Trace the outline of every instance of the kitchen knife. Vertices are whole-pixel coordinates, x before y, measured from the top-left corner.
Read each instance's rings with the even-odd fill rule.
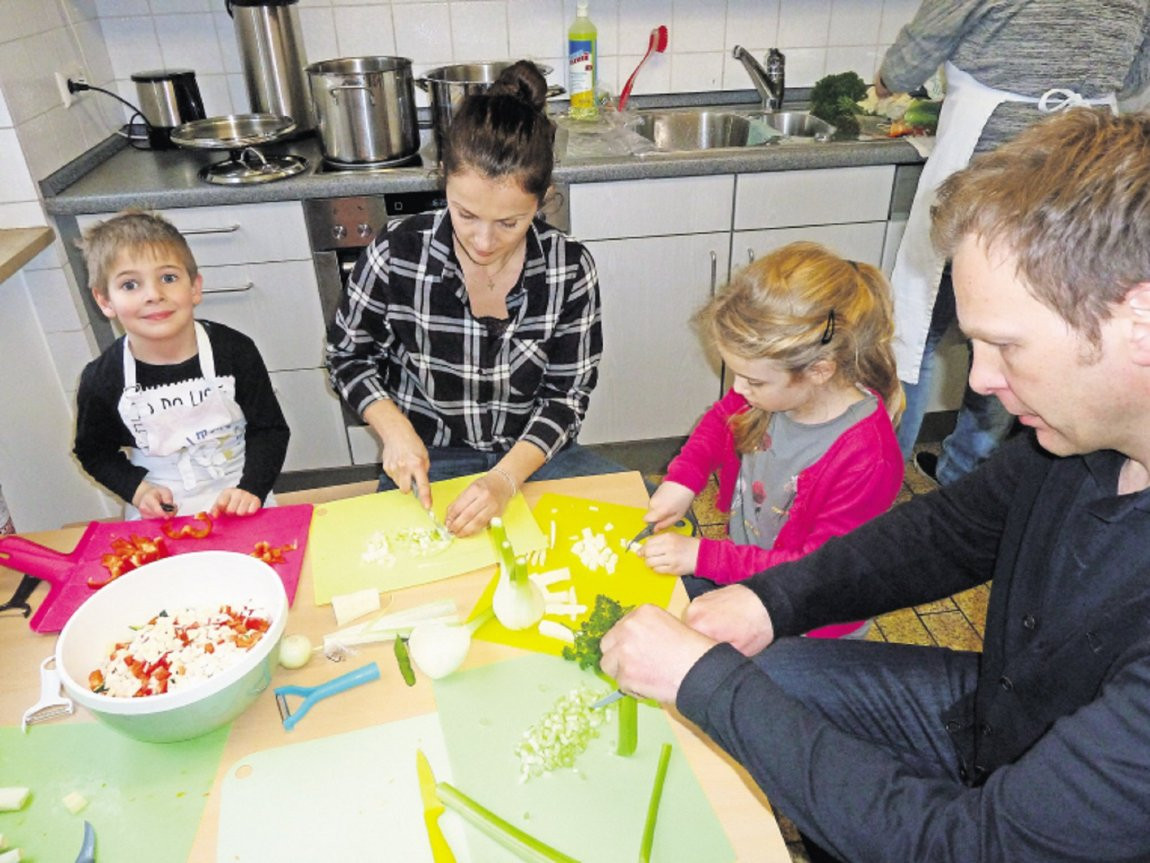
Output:
[[[625,693],[620,689],[616,689],[616,690],[592,704],[590,708],[597,709],[604,708],[624,697]]]
[[[438,818],[446,809],[436,791],[436,782],[430,765],[422,750],[416,750],[416,764],[425,822],[434,863],[455,863],[456,859],[439,826]]]
[[[94,829],[89,821],[85,820],[82,844],[80,851],[76,859],[75,863],[95,863],[96,839]]]
[[[433,508],[428,508],[425,511],[433,526],[439,540],[447,542],[453,539],[449,530],[437,518]],[[418,494],[418,484],[414,476],[411,480],[411,495],[422,508],[422,504],[419,499]]]

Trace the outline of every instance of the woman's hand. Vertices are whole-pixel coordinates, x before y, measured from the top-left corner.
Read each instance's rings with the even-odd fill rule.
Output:
[[[645,541],[637,553],[646,560],[648,566],[657,573],[679,576],[696,572],[699,551],[701,543],[699,539],[672,532],[654,535]]]
[[[175,504],[173,495],[170,489],[164,486],[154,485],[146,481],[142,481],[133,496],[131,503],[140,513],[142,518],[169,518],[177,512],[178,508]]]
[[[476,479],[446,509],[445,525],[452,534],[461,537],[470,536],[486,528],[493,517],[502,514],[513,495],[514,489],[510,481],[497,471],[492,471]]]
[[[229,488],[221,492],[209,513],[213,518],[221,514],[244,516],[253,514],[261,508],[262,502],[258,496],[238,488]]]
[[[695,493],[684,485],[671,481],[663,481],[651,497],[648,510],[644,517],[644,521],[654,524],[656,529],[660,530],[672,525],[686,514],[695,498]]]
[[[405,415],[389,400],[383,399],[372,403],[364,412],[363,417],[377,434],[382,443],[381,464],[384,472],[398,488],[406,492],[414,482],[417,486],[419,500],[426,510],[432,505],[428,475],[430,464],[427,448]]]

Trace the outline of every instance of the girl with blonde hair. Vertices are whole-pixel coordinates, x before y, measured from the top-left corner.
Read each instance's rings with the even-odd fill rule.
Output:
[[[653,535],[640,551],[655,572],[684,576],[690,594],[741,581],[776,564],[797,558],[889,509],[901,485],[905,468],[893,427],[903,404],[892,351],[893,319],[889,284],[873,265],[844,260],[816,243],[798,242],[782,247],[743,269],[697,316],[702,329],[733,378],[733,388],[702,417],[651,499],[645,519],[661,530],[685,515],[713,472],[719,473],[718,509],[730,513],[726,539],[702,539],[669,532]],[[865,621],[829,625],[810,633],[820,638],[865,635]]]

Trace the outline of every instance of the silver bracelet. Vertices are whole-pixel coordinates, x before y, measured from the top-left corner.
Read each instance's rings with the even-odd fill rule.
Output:
[[[493,466],[488,472],[488,474],[495,473],[501,476],[511,487],[512,497],[518,492],[518,484],[509,472],[498,466]]]

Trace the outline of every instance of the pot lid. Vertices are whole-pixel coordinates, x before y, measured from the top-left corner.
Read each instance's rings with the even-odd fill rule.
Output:
[[[305,170],[308,166],[307,159],[294,155],[265,155],[253,148],[249,147],[242,150],[231,159],[206,166],[200,170],[200,177],[211,184],[235,185],[263,183],[288,178]]]
[[[269,142],[295,131],[296,125],[291,118],[280,115],[261,113],[227,115],[191,121],[175,128],[171,134],[171,140],[180,146],[203,149],[240,149],[257,144]]]

